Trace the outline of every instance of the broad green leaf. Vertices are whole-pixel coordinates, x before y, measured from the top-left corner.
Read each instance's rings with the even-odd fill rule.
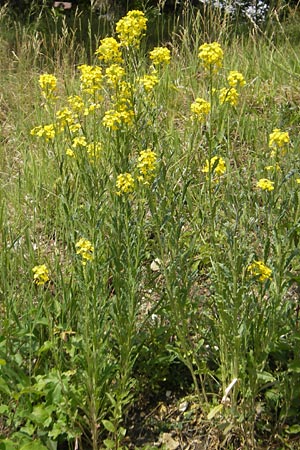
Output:
[[[0,444],[0,450],[18,450],[19,445],[18,444],[11,441],[7,439],[4,439]]]
[[[34,434],[35,430],[36,427],[31,423],[28,421],[25,426],[21,427],[20,431],[27,434],[27,435],[32,436]]]
[[[107,420],[102,420],[102,423],[106,430],[112,433],[114,433],[116,430],[114,425],[111,421]]]
[[[109,439],[105,439],[107,440],[104,440],[104,445],[105,443],[106,448],[111,449],[115,448],[116,444],[113,440]]]
[[[34,441],[27,443],[20,448],[20,450],[47,450],[47,446],[46,448],[40,441]]]
[[[300,373],[300,361],[294,361],[290,363],[288,367],[289,371],[296,373]]]
[[[2,404],[4,405],[0,405],[0,415],[7,413],[9,410],[9,409],[8,405]]]

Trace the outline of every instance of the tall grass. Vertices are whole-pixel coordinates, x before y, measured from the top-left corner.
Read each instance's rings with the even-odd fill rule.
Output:
[[[299,136],[298,77],[299,48],[287,38],[275,45],[269,35],[256,32],[242,37],[232,32],[229,18],[212,16],[206,22],[197,11],[186,9],[165,46],[171,50],[171,63],[159,66],[153,74],[148,53],[141,49],[123,48],[124,79],[114,84],[104,75],[99,86],[88,92],[77,66],[89,58],[104,71],[108,67],[80,45],[75,37],[80,27],[79,17],[71,30],[63,24],[60,35],[56,28],[50,36],[14,23],[14,38],[4,33],[0,48],[2,59],[0,96],[1,208],[1,254],[0,425],[3,449],[73,449],[126,448],[126,425],[139,397],[149,396],[149,388],[158,399],[168,383],[183,396],[192,393],[197,406],[200,429],[209,430],[204,447],[213,433],[216,448],[264,448],[272,444],[281,446],[298,433],[299,391],[297,380],[299,369],[299,203],[300,175],[298,151]],[[204,41],[218,41],[224,52],[223,66],[217,71],[205,69],[197,54]],[[247,83],[239,91],[238,104],[220,103],[219,96],[230,70],[242,72]],[[40,73],[53,73],[59,82],[53,96],[43,96],[38,83]],[[200,96],[210,103],[210,112],[202,122],[192,117],[190,106]],[[268,139],[275,128],[288,133],[290,141],[284,148],[270,148]],[[72,95],[79,95],[83,104],[68,122],[68,112],[61,113]],[[124,114],[114,127],[104,126],[105,113],[119,106]],[[36,127],[54,123],[55,136],[37,137],[29,133]],[[256,260],[264,264],[272,273],[263,279],[250,268]],[[159,82],[148,92],[140,78],[151,73]],[[142,166],[142,151],[154,152],[155,166]],[[135,182],[124,188],[117,182],[123,174],[130,174]],[[274,190],[261,190],[256,182],[266,178],[273,183]],[[39,267],[47,278],[34,281],[33,267]],[[226,166],[217,176],[216,169],[222,158]]]

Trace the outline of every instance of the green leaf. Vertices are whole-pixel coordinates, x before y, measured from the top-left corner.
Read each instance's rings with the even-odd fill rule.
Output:
[[[47,450],[47,446],[46,448],[40,441],[34,441],[27,443],[20,448],[20,450]]]
[[[299,434],[300,432],[300,425],[298,424],[294,424],[296,425],[293,425],[287,428],[286,431],[289,434]]]
[[[21,427],[20,431],[27,434],[27,435],[32,436],[34,434],[35,430],[36,427],[30,422],[28,420],[26,424],[24,427]]]
[[[127,431],[124,427],[120,427],[118,430],[118,434],[123,437],[125,437]]]
[[[276,381],[276,380],[273,375],[265,371],[264,371],[257,374],[257,378],[265,382],[266,383],[272,383]]]
[[[11,441],[7,439],[4,439],[0,444],[0,450],[18,450],[19,445],[18,444]]]
[[[46,352],[53,348],[53,343],[50,341],[45,341],[38,351],[38,355],[40,355],[44,352]]]
[[[0,413],[1,415],[6,413],[9,412],[9,407],[7,405],[3,404],[4,405],[0,405]]]
[[[290,363],[288,367],[289,371],[296,373],[300,373],[300,361],[294,361]]]
[[[102,420],[102,423],[106,430],[112,433],[115,433],[116,430],[114,424],[110,421],[106,420]]]
[[[11,392],[9,387],[5,380],[2,378],[0,378],[0,392],[10,395],[11,395]]]
[[[222,411],[224,405],[222,404],[220,404],[211,409],[207,417],[208,420],[210,420],[217,414]]]
[[[30,413],[30,417],[36,424],[45,426],[49,426],[49,425],[52,421],[51,415],[53,411],[55,408],[54,406],[50,406],[46,407],[43,404],[35,406],[31,414]]]
[[[104,440],[104,445],[105,443],[106,448],[111,449],[115,448],[116,444],[113,440],[109,439],[105,439],[107,440]]]

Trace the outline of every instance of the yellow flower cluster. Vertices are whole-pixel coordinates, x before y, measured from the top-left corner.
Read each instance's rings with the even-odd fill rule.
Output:
[[[138,159],[137,168],[139,172],[138,180],[144,183],[145,184],[147,184],[153,179],[155,172],[157,164],[157,158],[156,153],[149,149],[141,151]]]
[[[77,95],[72,95],[68,97],[68,102],[70,106],[70,107],[74,113],[80,113],[84,112],[85,108],[85,104],[81,96]]]
[[[96,90],[100,90],[102,87],[102,82],[103,78],[102,71],[101,67],[97,66],[92,66],[84,64],[78,67],[78,68],[81,72],[80,81],[81,79],[81,87],[82,91],[87,93],[90,94],[94,94]]]
[[[46,265],[45,264],[41,264],[43,265],[40,265],[33,267],[32,271],[34,275],[33,274],[34,283],[37,285],[44,285],[48,280],[49,282],[49,271]]]
[[[76,117],[73,112],[68,108],[66,107],[56,112],[56,116],[59,127],[61,131],[67,126],[69,127],[73,125],[75,121]]]
[[[94,247],[92,245],[90,241],[84,238],[80,238],[78,242],[75,244],[76,250],[76,254],[80,255],[82,258],[82,264],[86,266],[87,261],[89,261],[93,260]]]
[[[216,71],[220,68],[222,67],[223,59],[223,51],[219,43],[215,42],[211,43],[205,43],[199,47],[199,51],[198,55],[199,59],[203,62],[205,68],[211,70]]]
[[[196,97],[195,102],[192,103],[190,108],[192,113],[192,117],[199,120],[200,122],[204,122],[206,118],[206,117],[210,112],[211,107],[210,103],[205,100],[202,98],[197,98]]]
[[[107,81],[114,86],[117,86],[120,81],[121,81],[125,74],[125,69],[121,66],[117,64],[113,64],[106,69],[105,73]]]
[[[151,60],[154,65],[167,64],[169,64],[171,58],[170,51],[168,48],[164,47],[155,47],[149,54]]]
[[[130,126],[133,124],[134,116],[134,111],[130,109],[129,109],[124,105],[118,109],[114,109],[106,111],[102,120],[102,124],[106,127],[114,131],[118,130],[122,125],[123,124],[127,124],[125,125]]]
[[[214,173],[218,176],[219,176],[223,175],[226,171],[226,166],[225,161],[222,157],[218,156],[215,156],[210,159],[210,161],[206,159],[206,163],[202,170],[203,173]]]
[[[263,261],[254,261],[253,263],[248,266],[247,270],[251,276],[256,277],[257,277],[259,281],[263,282],[272,278],[272,270],[265,265]]]
[[[236,71],[230,71],[228,76],[227,79],[230,87],[242,87],[246,85],[246,82],[243,75],[240,72]]]
[[[263,190],[270,191],[274,190],[274,182],[273,182],[266,178],[263,178],[258,181],[256,186],[261,189]]]
[[[41,88],[43,96],[48,100],[52,100],[56,98],[54,92],[56,91],[57,87],[57,79],[54,75],[50,74],[41,74],[39,78],[39,84]]]
[[[106,38],[105,38],[100,41],[100,45],[96,51],[95,53],[98,57],[101,60],[105,62],[103,63],[122,63],[123,61],[122,54],[120,49],[121,45],[122,44],[118,43],[116,39],[112,37],[108,37]]]
[[[232,106],[236,106],[238,102],[239,95],[236,89],[237,88],[232,87],[228,88],[225,87],[220,90],[219,97],[220,104],[228,103]]]
[[[157,85],[159,81],[157,76],[154,74],[150,74],[152,75],[143,75],[145,76],[138,78],[139,82],[143,85],[144,89],[149,92],[150,91]]]
[[[272,151],[271,152],[271,157],[275,156],[277,150],[281,150],[282,154],[284,155],[290,142],[290,139],[289,134],[290,133],[281,131],[279,128],[275,128],[271,134],[270,132],[269,139],[269,147]]]
[[[116,183],[116,186],[118,190],[117,193],[119,196],[123,194],[132,193],[134,189],[134,179],[130,173],[124,173],[118,175]]]
[[[276,128],[275,128],[269,137],[269,147],[272,148],[276,147],[281,148],[287,146],[290,142],[290,140],[288,132],[282,132],[280,129]]]
[[[122,46],[127,47],[131,46],[135,47],[139,47],[142,36],[144,36],[146,29],[147,19],[142,11],[136,10],[132,10],[127,13],[124,17],[117,22],[116,27],[116,31],[119,39]]]
[[[54,139],[56,134],[55,128],[54,124],[47,124],[49,125],[39,126],[38,126],[32,129],[30,132],[31,135],[45,138],[46,142],[47,142]]]

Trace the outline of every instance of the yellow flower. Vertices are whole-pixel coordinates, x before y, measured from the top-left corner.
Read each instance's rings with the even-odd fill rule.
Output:
[[[230,71],[228,76],[227,79],[230,86],[231,87],[236,87],[240,86],[241,87],[245,86],[246,82],[243,75],[239,72],[237,71]]]
[[[223,57],[223,51],[221,47],[218,42],[214,42],[212,43],[205,43],[199,47],[199,51],[198,55],[199,59],[203,62],[205,68],[209,69],[213,69],[215,71],[220,68],[222,67]]]
[[[288,132],[282,132],[279,128],[275,128],[271,134],[270,132],[269,139],[269,148],[272,149],[271,154],[272,158],[276,154],[276,150],[280,149],[284,155],[289,144],[290,142],[290,138]]]
[[[149,54],[153,64],[155,65],[164,64],[169,64],[171,58],[169,49],[165,47],[155,47]]]
[[[69,124],[69,128],[70,132],[74,133],[78,132],[81,128],[81,127],[80,123],[75,123],[70,125]]]
[[[270,181],[269,179],[263,178],[259,180],[256,185],[257,187],[263,190],[271,191],[274,190],[274,182]]]
[[[69,148],[66,150],[66,155],[73,158],[75,157],[75,154],[73,150]]]
[[[259,277],[258,278],[259,281],[263,282],[272,278],[272,270],[265,265],[263,261],[254,261],[253,263],[248,266],[247,270],[251,276],[255,277]]]
[[[195,102],[192,103],[190,108],[194,118],[198,119],[200,122],[204,122],[207,115],[209,114],[211,107],[210,103],[205,100],[201,98],[197,98],[196,97]]]
[[[96,51],[95,53],[98,57],[99,59],[104,61],[106,63],[122,63],[123,61],[122,54],[120,50],[120,48],[121,44],[117,42],[115,38],[111,37],[106,37],[108,38],[105,38],[100,41],[100,45]]]
[[[206,165],[203,167],[202,172],[205,173],[214,173],[218,176],[222,175],[226,172],[226,168],[225,161],[222,157],[218,156],[213,156],[210,161],[206,159]]]
[[[54,124],[47,124],[49,125],[39,126],[38,126],[32,129],[30,132],[31,135],[45,138],[46,142],[50,141],[48,140],[53,140],[55,137],[56,131],[55,133],[55,128]]]
[[[125,194],[133,192],[134,188],[134,180],[131,174],[129,173],[125,173],[123,174],[119,174],[117,178],[116,184],[117,190],[118,188],[117,195]]]
[[[47,99],[51,100],[55,98],[55,97],[54,93],[57,87],[57,79],[54,75],[48,74],[41,74],[39,78],[39,83],[44,97]]]
[[[229,87],[231,88],[222,88],[220,91],[219,96],[219,100],[221,104],[228,103],[232,106],[236,106],[238,102],[238,99],[239,95],[237,91],[234,87]]]
[[[87,142],[85,136],[78,136],[73,139],[72,146],[74,148],[81,147],[85,147],[87,146]]]
[[[41,264],[43,265],[40,265],[33,267],[32,271],[34,275],[33,274],[34,283],[37,285],[44,285],[48,280],[49,282],[49,271],[45,264]]]
[[[85,105],[83,100],[81,96],[77,95],[72,95],[68,97],[68,102],[72,110],[76,113],[81,113],[84,111]]]
[[[140,155],[139,155],[137,167],[139,171],[140,175],[138,178],[138,180],[143,182],[144,184],[148,184],[154,176],[154,173],[156,169],[157,163],[157,158],[156,153],[149,149],[140,152]]]
[[[63,131],[64,127],[67,126],[73,125],[75,121],[76,117],[70,109],[66,107],[66,108],[63,109],[56,112],[56,117],[61,131]]]
[[[122,103],[120,102],[116,109],[109,110],[105,112],[102,122],[105,127],[109,128],[114,131],[119,129],[123,123],[129,126],[133,124],[134,115],[134,111],[129,108],[126,103]]]
[[[124,68],[117,64],[114,64],[109,67],[105,70],[106,77],[109,83],[115,86],[116,85],[119,83],[124,76],[125,74],[125,70]]]
[[[138,78],[139,82],[143,85],[145,90],[147,91],[151,91],[158,83],[159,82],[158,77],[154,74],[150,75],[143,75],[145,76]]]
[[[79,254],[82,258],[82,264],[86,266],[87,261],[89,261],[93,260],[93,258],[94,248],[89,240],[82,238],[80,238],[78,242],[75,245],[76,250],[76,254]]]
[[[103,125],[108,128],[114,131],[118,130],[121,125],[122,122],[121,119],[119,112],[116,110],[110,110],[106,111],[102,120]]]
[[[139,47],[141,38],[145,34],[147,19],[142,11],[136,10],[132,10],[127,13],[124,17],[117,22],[116,27],[116,31],[122,46],[129,47],[127,46]]]
[[[81,89],[85,92],[89,93],[90,94],[94,94],[96,90],[100,90],[102,87],[102,80],[103,78],[102,71],[101,67],[97,66],[91,66],[84,64],[85,65],[78,66],[78,68],[81,72],[80,81],[81,79]]]

